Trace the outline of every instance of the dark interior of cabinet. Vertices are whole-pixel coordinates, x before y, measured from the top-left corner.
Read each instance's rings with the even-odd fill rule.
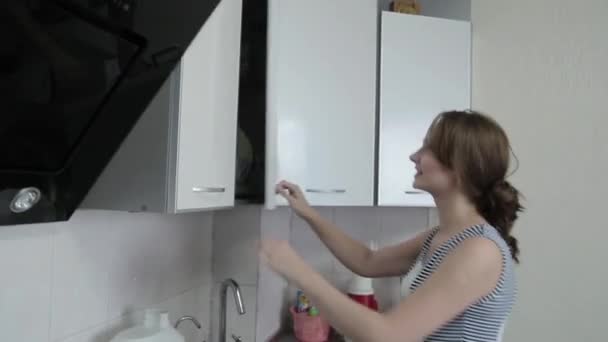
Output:
[[[237,157],[236,200],[252,203],[263,203],[264,199],[266,116],[266,64],[267,44],[268,0],[243,0],[243,7],[239,95],[238,120],[239,133],[237,143]]]

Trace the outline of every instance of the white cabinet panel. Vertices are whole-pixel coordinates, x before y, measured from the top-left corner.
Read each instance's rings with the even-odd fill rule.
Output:
[[[410,154],[419,148],[433,118],[441,111],[456,109],[461,110],[470,108],[470,62],[471,31],[469,22],[387,12],[382,12],[380,92],[380,115],[378,204],[388,206],[434,206],[432,197],[426,193],[421,193],[412,187],[415,171],[413,163],[409,159]]]
[[[241,25],[241,0],[222,0],[187,50],[182,59],[180,73],[179,118],[176,200],[177,211],[230,206],[234,204],[235,162],[238,102],[239,69]]]
[[[235,164],[239,88],[242,0],[222,0],[184,53],[179,64],[158,92],[84,201],[82,207],[97,209],[162,212],[174,213],[234,206]]]
[[[318,206],[363,205],[373,205],[374,173],[377,47],[377,2],[373,0],[350,1],[344,0],[270,0],[267,111],[268,109],[266,201],[270,207],[276,199],[280,204],[285,204],[274,195],[274,184],[281,179],[290,180],[301,185],[311,203]]]

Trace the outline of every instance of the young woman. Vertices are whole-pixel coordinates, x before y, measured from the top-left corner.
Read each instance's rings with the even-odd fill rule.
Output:
[[[421,148],[410,157],[416,168],[414,187],[428,192],[433,195],[439,214],[439,226],[421,233],[411,240],[373,252],[364,245],[349,237],[331,222],[323,218],[309,205],[298,186],[284,181],[277,185],[277,192],[284,196],[297,214],[309,223],[318,236],[337,258],[352,271],[366,277],[400,276],[412,272],[411,293],[395,307],[383,313],[374,312],[349,299],[303,261],[286,241],[261,241],[260,256],[272,268],[304,291],[336,329],[353,340],[370,342],[469,341],[500,341],[503,329],[515,301],[516,289],[514,266],[518,259],[517,240],[510,235],[513,224],[521,210],[518,191],[506,181],[511,150],[507,136],[501,127],[491,118],[476,112],[451,111],[442,113],[433,121]]]

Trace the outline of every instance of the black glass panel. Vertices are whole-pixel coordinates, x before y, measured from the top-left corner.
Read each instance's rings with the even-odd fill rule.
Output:
[[[0,153],[0,224],[12,224],[64,220],[70,217],[156,93],[170,74],[188,46],[217,5],[219,0],[0,0]],[[34,210],[20,214],[10,212],[7,204],[22,187],[37,187],[42,193],[41,203]]]
[[[20,0],[4,0],[1,25],[5,43],[0,54],[2,62],[0,74],[0,99],[6,111],[0,116],[0,133],[5,151],[0,159],[0,168],[51,171],[60,169],[78,141],[101,107],[103,103],[138,52],[142,50],[144,41],[133,34],[130,38],[115,22],[129,22],[124,12],[109,4],[90,9],[67,3],[49,1],[36,4]]]
[[[211,1],[78,0],[74,1],[50,0],[2,0],[0,6],[0,99],[4,108],[0,120],[0,170],[56,171],[62,168],[84,134],[120,82],[126,82],[125,87],[118,90],[131,93],[121,99],[126,102],[132,96],[152,97],[181,56],[187,46],[209,14]]]

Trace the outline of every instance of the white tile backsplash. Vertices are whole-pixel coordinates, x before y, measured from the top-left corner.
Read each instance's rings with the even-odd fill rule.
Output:
[[[334,221],[336,225],[346,230],[351,237],[367,245],[372,240],[378,240],[381,222],[378,213],[377,208],[359,207],[349,207],[341,208],[335,208],[334,215]]]
[[[2,275],[0,282],[0,341],[8,341],[31,342],[48,341],[50,324],[49,320],[51,304],[52,258],[52,238],[55,227],[48,225],[34,225],[22,227],[0,227],[0,271]]]
[[[244,206],[228,210],[217,211],[214,218],[213,247],[213,274],[216,280],[221,281],[227,278],[234,278],[240,285],[257,285],[258,270],[257,243],[260,238],[260,216],[261,214],[259,206]]]
[[[186,342],[200,342],[208,339],[210,328],[209,321],[210,313],[208,300],[210,299],[211,284],[205,284],[202,286],[178,295],[166,301],[153,305],[156,308],[169,311],[170,320],[174,322],[180,317],[184,315],[190,315],[196,317],[203,327],[199,330],[190,322],[183,322],[177,330],[185,337]],[[141,322],[144,311],[140,310],[105,322],[83,332],[71,336],[66,339],[61,340],[61,342],[108,342],[119,332]]]
[[[107,342],[117,332],[135,323],[144,307],[157,307],[169,310],[172,321],[183,315],[195,315],[204,326],[200,331],[187,321],[180,329],[189,342],[208,340],[217,322],[219,305],[218,283],[225,278],[233,278],[240,282],[248,314],[237,316],[232,296],[228,296],[228,331],[243,337],[245,341],[265,341],[279,329],[282,314],[286,313],[286,301],[292,301],[286,282],[258,263],[256,243],[260,238],[288,239],[299,253],[340,289],[344,289],[353,274],[339,264],[306,223],[294,215],[290,209],[264,210],[259,206],[246,206],[212,213],[166,215],[95,211],[77,211],[69,222],[0,228],[0,271],[4,275],[0,287],[0,340],[26,342]],[[404,240],[427,226],[432,217],[426,209],[380,208],[318,208],[321,214],[335,223],[356,239],[366,242],[374,238],[383,245]],[[381,307],[385,308],[398,303],[399,286],[398,278],[374,281]]]
[[[379,242],[380,238],[380,233],[381,223],[377,212],[377,208],[357,207],[340,207],[334,209],[334,222],[337,226],[345,231],[348,235],[364,244],[369,246],[371,241]],[[352,277],[352,272],[345,267],[337,258],[333,258],[334,262],[333,271],[340,274],[333,274],[331,279],[339,288],[344,288],[345,284],[345,279]]]
[[[53,271],[51,317],[51,340],[54,341],[94,326],[107,319],[107,314],[109,294],[109,279],[111,251],[108,247],[114,245],[116,237],[116,231],[112,225],[106,225],[102,217],[97,213],[91,213],[87,216],[78,211],[72,218],[69,225],[58,225],[54,237]],[[88,218],[101,224],[86,224]]]
[[[277,275],[264,265],[260,265],[258,273],[257,307],[256,314],[256,334],[255,341],[268,341],[280,327],[281,319],[282,315],[285,310],[283,296],[287,288],[287,284],[284,279]],[[292,214],[291,210],[287,208],[280,208],[275,210],[263,210],[261,218],[261,238],[266,239],[289,240],[291,232],[290,225]]]
[[[428,228],[428,209],[424,208],[377,208],[377,215],[379,216],[381,224],[381,230],[379,233],[381,246],[397,244],[415,236],[418,233]]]
[[[169,298],[199,285],[201,276],[210,273],[211,251],[211,219],[205,215],[183,214],[178,216],[160,215],[147,224],[130,227],[123,226],[118,229],[117,253],[113,253],[110,275],[110,292],[108,316],[113,318]],[[175,226],[176,217],[179,217],[180,224]],[[127,239],[122,236],[133,236]]]
[[[324,274],[330,274],[333,270],[334,258],[329,250],[320,240],[314,232],[305,221],[301,219],[294,214],[291,220],[291,229],[290,242],[295,251],[307,262],[318,271]],[[334,221],[333,209],[329,208],[316,208],[320,215],[329,220]]]
[[[184,324],[183,333],[190,338],[186,342],[199,342],[208,337],[210,310],[210,291],[213,281],[211,272],[212,224],[212,213],[174,215],[142,214],[86,210],[76,212],[69,221],[46,224],[0,227],[0,271],[3,278],[0,284],[0,341],[39,342],[107,342],[117,332],[135,322],[129,312],[150,306],[170,309],[173,320],[184,314],[196,315],[205,328],[201,333]]]
[[[291,233],[291,223],[294,215],[291,209],[283,207],[273,210],[268,210],[262,209],[261,216],[261,229],[260,233],[262,238],[267,239],[289,240]]]

